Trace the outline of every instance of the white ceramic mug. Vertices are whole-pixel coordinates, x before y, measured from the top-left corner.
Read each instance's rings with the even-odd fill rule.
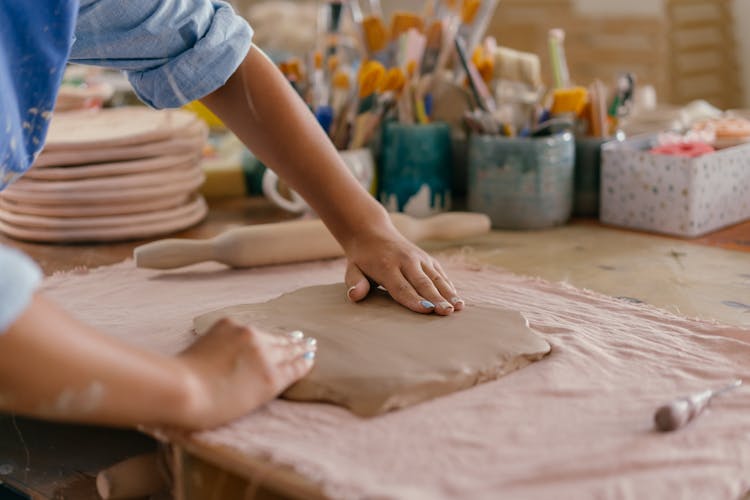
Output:
[[[279,207],[290,212],[300,214],[313,212],[311,208],[299,194],[290,189],[289,193],[290,199],[279,193],[279,178],[272,170],[266,169],[262,182],[262,187],[264,195]],[[366,148],[341,151],[339,153],[344,162],[358,181],[368,192],[372,192],[375,174],[375,164],[371,151]]]

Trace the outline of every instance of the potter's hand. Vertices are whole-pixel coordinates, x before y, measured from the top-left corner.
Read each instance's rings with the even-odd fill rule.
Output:
[[[253,410],[275,397],[290,385],[305,375],[312,368],[315,350],[315,339],[305,337],[299,332],[292,332],[287,339],[276,336],[223,319],[217,322],[206,334],[177,357],[184,363],[191,388],[190,403],[186,412],[184,426],[190,428],[209,428],[219,425]]]
[[[370,280],[384,287],[396,301],[415,312],[448,315],[463,308],[464,302],[458,296],[453,285],[437,261],[425,252],[407,240],[391,226],[359,233],[346,247],[348,262],[345,278],[348,298],[354,302],[364,299],[371,289]]]

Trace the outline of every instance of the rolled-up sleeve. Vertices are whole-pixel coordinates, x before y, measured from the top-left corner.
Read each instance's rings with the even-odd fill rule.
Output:
[[[118,68],[125,71],[139,98],[152,107],[159,108],[177,107],[203,97],[222,86],[235,71],[249,50],[253,33],[246,21],[236,14],[229,4],[214,0],[81,0],[70,62]]]
[[[6,331],[10,326],[26,308],[29,304],[32,296],[39,284],[42,276],[38,266],[30,259],[19,251],[5,246],[0,245],[0,334]]]

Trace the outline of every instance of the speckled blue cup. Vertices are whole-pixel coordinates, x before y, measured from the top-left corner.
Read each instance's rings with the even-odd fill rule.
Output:
[[[570,217],[572,211],[575,151],[573,136],[568,133],[549,137],[533,138],[514,138],[473,134],[470,138],[468,149],[468,210],[488,214],[494,228],[513,229],[538,229],[564,224]]]
[[[387,122],[383,128],[379,176],[379,200],[390,211],[397,211],[420,217],[448,210],[451,203],[452,159],[450,126],[445,123],[436,123],[417,125],[409,125],[396,122]]]

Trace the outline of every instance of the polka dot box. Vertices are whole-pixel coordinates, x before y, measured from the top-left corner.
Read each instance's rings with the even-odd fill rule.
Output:
[[[750,218],[750,144],[725,149],[696,158],[687,158],[652,154],[647,151],[656,143],[656,136],[640,136],[621,142],[610,142],[602,148],[600,220],[607,224],[686,237],[696,237]]]

